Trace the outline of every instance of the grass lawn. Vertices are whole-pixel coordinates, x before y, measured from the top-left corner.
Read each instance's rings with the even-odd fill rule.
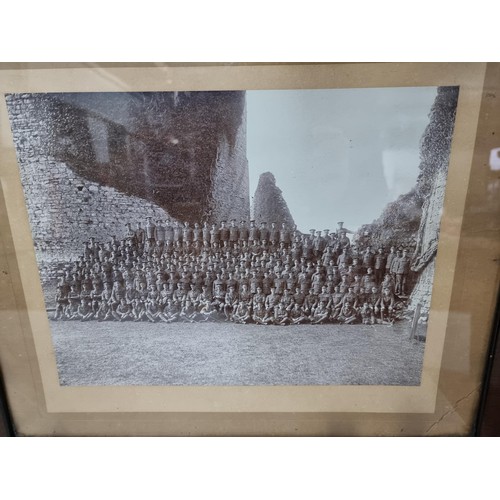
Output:
[[[93,386],[98,385],[336,385],[419,385],[425,343],[409,339],[410,322],[403,321],[392,326],[336,325],[277,326],[237,325],[230,323],[165,324],[107,322],[51,321],[51,325],[61,385]]]

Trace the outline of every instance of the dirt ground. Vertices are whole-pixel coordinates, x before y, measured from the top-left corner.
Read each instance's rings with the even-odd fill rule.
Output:
[[[237,325],[231,323],[161,324],[107,322],[51,321],[55,349],[61,385],[93,386],[98,385],[347,385],[419,385],[425,342],[409,340],[410,322],[403,321],[392,326],[336,325],[277,326]]]

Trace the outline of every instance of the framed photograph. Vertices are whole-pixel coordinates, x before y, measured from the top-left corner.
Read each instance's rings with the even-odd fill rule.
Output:
[[[499,204],[499,64],[411,64],[30,65],[0,66],[0,226],[1,367],[15,432],[21,435],[467,435],[474,432],[498,291]]]

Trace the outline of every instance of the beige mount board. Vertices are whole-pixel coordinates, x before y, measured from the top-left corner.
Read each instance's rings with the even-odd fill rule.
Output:
[[[414,387],[378,386],[148,387],[64,387],[60,386],[14,147],[3,95],[0,104],[0,179],[1,183],[0,232],[0,364],[16,429],[20,435],[450,435],[469,435],[477,407],[494,308],[497,278],[498,235],[490,230],[499,214],[485,210],[479,218],[477,207],[484,207],[484,189],[493,174],[482,166],[494,145],[491,134],[498,126],[490,112],[494,104],[492,83],[499,74],[498,65],[474,64],[399,64],[243,65],[159,65],[127,67],[116,65],[0,67],[0,93],[47,92],[112,92],[137,91],[356,88],[418,86],[461,86],[445,198],[421,385]]]

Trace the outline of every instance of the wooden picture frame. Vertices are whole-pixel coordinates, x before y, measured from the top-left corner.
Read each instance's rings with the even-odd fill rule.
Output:
[[[497,102],[500,65],[496,64],[378,64],[111,65],[0,65],[0,179],[1,183],[0,210],[1,247],[0,252],[0,317],[2,345],[0,361],[15,432],[19,435],[385,435],[471,435],[475,426],[494,315],[498,286],[499,214],[497,173],[489,167],[490,152],[498,147],[500,109]],[[4,95],[8,93],[154,91],[415,87],[456,85],[460,88],[447,182],[421,385],[414,387],[374,386],[318,386],[128,387],[124,386],[72,387],[59,385],[33,245]]]

